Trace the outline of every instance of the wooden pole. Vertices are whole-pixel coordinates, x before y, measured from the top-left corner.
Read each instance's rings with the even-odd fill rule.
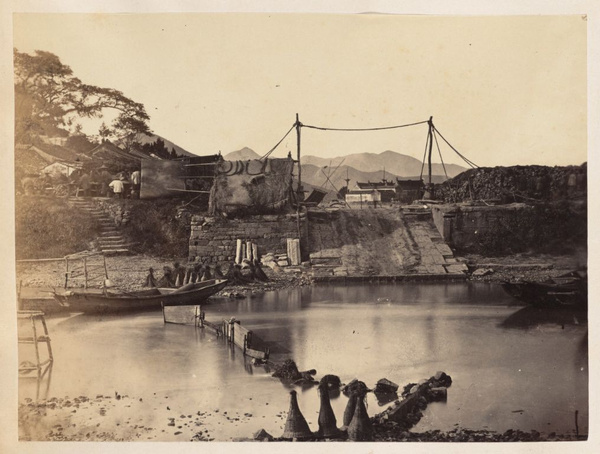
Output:
[[[297,199],[297,208],[296,215],[297,227],[298,239],[300,240],[302,236],[301,233],[300,208],[300,202],[304,200],[304,195],[301,177],[301,127],[302,125],[299,120],[299,116],[297,112],[296,117],[297,145],[297,154],[298,176]]]
[[[236,249],[235,262],[236,264],[240,264],[241,262],[242,256],[241,258],[242,252],[242,244],[243,244],[241,239],[237,239],[236,242]]]
[[[298,185],[297,190],[298,204],[304,198],[301,175],[301,124],[299,120],[299,116],[297,112],[296,117],[296,123],[295,123],[297,135],[297,154],[298,176]]]
[[[432,115],[428,121],[429,128],[428,135],[429,144],[428,155],[428,166],[429,178],[428,182],[430,186],[432,183],[432,148],[433,136],[432,138],[433,132],[433,124],[432,117],[433,119]]]
[[[84,256],[83,263],[84,261],[83,267],[84,265],[84,276],[85,280],[84,287],[86,290],[88,287],[88,273],[87,264],[87,260]]]
[[[68,259],[69,258],[65,258],[65,279],[64,288],[66,289],[68,285],[69,264]]]
[[[105,274],[105,278],[108,279],[109,279],[107,268],[106,262],[106,258],[103,254],[103,262]]]
[[[35,349],[38,380],[41,378],[41,368],[39,350],[38,343],[38,339],[35,321],[35,317],[36,316],[32,315],[30,317],[32,324],[33,341]]]

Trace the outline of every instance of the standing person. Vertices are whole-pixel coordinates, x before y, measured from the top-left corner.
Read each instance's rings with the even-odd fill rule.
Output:
[[[113,190],[114,196],[114,197],[119,198],[123,198],[124,184],[122,180],[123,179],[114,179],[109,185],[109,187]]]
[[[141,179],[141,175],[139,170],[135,170],[131,175],[132,191],[132,198],[138,199],[140,195]]]
[[[104,163],[99,169],[99,174],[98,178],[100,185],[100,196],[107,197],[109,193],[109,183],[113,180],[112,175],[108,172],[108,168]]]
[[[84,197],[85,197],[89,196],[89,192],[91,185],[91,179],[88,173],[82,173],[81,177],[79,179],[78,185],[78,189],[76,193],[78,195],[80,189],[82,192]]]

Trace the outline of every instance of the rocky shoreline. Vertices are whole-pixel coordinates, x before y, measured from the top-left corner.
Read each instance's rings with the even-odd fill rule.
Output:
[[[241,420],[252,418],[252,413],[241,414],[213,409],[187,409],[183,412],[170,410],[167,397],[155,395],[148,397],[120,395],[108,396],[103,395],[54,398],[37,402],[27,399],[19,405],[19,441],[26,441],[191,441],[213,441],[214,437],[205,426],[208,421],[219,419],[226,423],[233,424]],[[573,433],[547,433],[535,431],[508,430],[502,433],[488,430],[475,430],[458,427],[446,432],[435,430],[422,432],[403,430],[399,424],[389,421],[382,424],[373,423],[373,438],[375,442],[522,442],[587,440],[587,436]],[[151,423],[139,416],[149,405],[162,405],[158,417]],[[256,441],[249,433],[247,437],[233,438],[230,441]],[[288,412],[282,411],[278,416],[284,422]],[[284,441],[276,438],[271,441]]]

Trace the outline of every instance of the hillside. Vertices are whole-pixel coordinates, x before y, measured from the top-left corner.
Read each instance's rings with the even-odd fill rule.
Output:
[[[398,176],[405,177],[417,175],[421,173],[422,162],[412,157],[393,151],[388,150],[378,154],[374,153],[359,153],[337,157],[330,159],[307,155],[302,158],[302,164],[310,164],[321,167],[326,166],[336,166],[343,160],[343,165],[359,169],[364,172],[382,172],[385,167],[386,172]],[[454,164],[446,164],[446,170],[450,178],[462,173],[467,168]],[[438,163],[432,163],[432,173],[435,175],[444,175],[444,170],[442,165]]]
[[[138,134],[136,138],[142,145],[146,144],[150,144],[154,143],[158,139],[164,140],[165,146],[170,151],[173,147],[178,155],[182,155],[192,157],[198,156],[197,155],[186,150],[165,138],[156,134]],[[116,145],[119,145],[118,141]]]

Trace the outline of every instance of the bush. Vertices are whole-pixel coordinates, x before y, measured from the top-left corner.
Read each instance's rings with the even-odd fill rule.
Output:
[[[130,249],[134,252],[155,255],[165,257],[187,257],[189,250],[190,224],[189,218],[178,216],[178,199],[160,199],[151,201],[139,200],[128,202],[129,220],[122,230],[130,239],[133,243]]]
[[[62,257],[66,255],[90,249],[90,244],[97,236],[99,232],[99,226],[88,214],[68,205],[65,200],[56,198],[19,196],[16,200],[16,259],[45,258]]]

